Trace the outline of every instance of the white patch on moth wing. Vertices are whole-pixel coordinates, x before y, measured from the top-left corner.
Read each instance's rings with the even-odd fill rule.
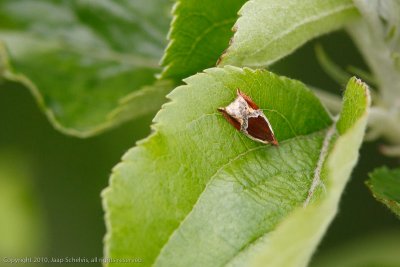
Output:
[[[245,124],[247,125],[247,119],[250,113],[253,111],[243,97],[239,96],[235,99],[235,100],[226,107],[225,110],[228,114],[237,120],[242,126]]]
[[[247,117],[243,119],[241,125],[241,127],[240,131],[244,133],[246,136],[250,136],[249,135],[247,131],[248,125],[248,119]]]

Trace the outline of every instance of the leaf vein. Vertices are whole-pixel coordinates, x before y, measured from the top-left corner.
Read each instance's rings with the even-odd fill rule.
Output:
[[[329,150],[330,142],[332,139],[336,131],[336,123],[334,123],[329,129],[327,132],[322,145],[316,168],[314,172],[313,180],[306,199],[303,205],[305,208],[309,203],[314,194],[316,188],[321,182],[321,171]]]

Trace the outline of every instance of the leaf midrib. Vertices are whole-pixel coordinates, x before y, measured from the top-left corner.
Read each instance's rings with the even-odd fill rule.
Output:
[[[336,132],[336,120],[329,128],[327,131],[323,141],[320,154],[318,159],[316,168],[314,171],[313,179],[306,199],[303,204],[304,209],[309,203],[313,197],[316,189],[322,182],[321,177],[321,172],[325,161],[329,151],[329,147],[334,136]]]

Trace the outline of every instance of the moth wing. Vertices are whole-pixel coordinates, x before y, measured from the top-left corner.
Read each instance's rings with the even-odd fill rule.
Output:
[[[269,122],[268,124],[267,119],[260,115],[257,117],[252,117],[248,118],[248,126],[246,130],[247,130],[248,135],[256,139],[266,143],[270,143],[274,145],[278,145],[278,144],[277,140],[276,140],[273,132],[270,127]]]
[[[246,101],[249,106],[255,110],[258,110],[259,108],[255,102],[248,96],[241,91],[240,90],[238,87],[237,91],[237,95],[241,97]]]
[[[233,126],[238,130],[240,131],[241,127],[241,124],[234,118],[227,113],[224,108],[218,108],[218,111],[221,112],[225,119]]]

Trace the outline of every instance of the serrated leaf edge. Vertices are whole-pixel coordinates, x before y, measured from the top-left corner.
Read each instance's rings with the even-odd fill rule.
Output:
[[[136,146],[127,151],[122,157],[122,161],[113,168],[108,187],[103,190],[101,194],[102,198],[103,208],[105,211],[106,230],[107,230],[103,240],[104,244],[104,257],[110,257],[109,253],[110,251],[110,245],[112,225],[110,218],[111,215],[110,210],[111,206],[108,205],[107,196],[112,189],[115,178],[119,172],[119,168],[128,161],[128,156],[132,150],[144,145],[157,135],[163,123],[160,119],[162,115],[170,105],[176,105],[176,101],[175,94],[182,90],[187,90],[197,79],[201,79],[202,76],[209,75],[221,71],[234,71],[242,73],[246,71],[257,72],[262,72],[263,70],[258,69],[254,70],[246,67],[242,68],[227,65],[222,68],[213,68],[207,69],[202,72],[184,79],[185,84],[177,87],[166,96],[169,101],[164,104],[153,119],[153,124],[151,125],[152,133],[146,138],[136,142]],[[173,235],[180,226],[189,216],[198,202],[196,200],[191,210],[179,224],[179,226],[172,231],[168,239],[159,252],[152,265],[156,264],[165,247]],[[213,176],[231,162],[252,151],[265,147],[265,145],[261,145],[244,152],[227,161],[228,162],[224,164],[211,176]],[[331,126],[321,131],[326,131],[333,127],[333,133],[329,132],[329,136],[324,137],[328,147],[336,130],[334,121]],[[326,157],[322,152],[320,156],[322,163],[318,164],[323,164]],[[209,186],[210,182],[208,182],[203,191]],[[294,138],[303,137],[301,136],[296,136]],[[293,139],[291,138],[284,141],[283,142]],[[277,76],[281,79],[283,77]],[[310,133],[309,135],[314,133]]]

